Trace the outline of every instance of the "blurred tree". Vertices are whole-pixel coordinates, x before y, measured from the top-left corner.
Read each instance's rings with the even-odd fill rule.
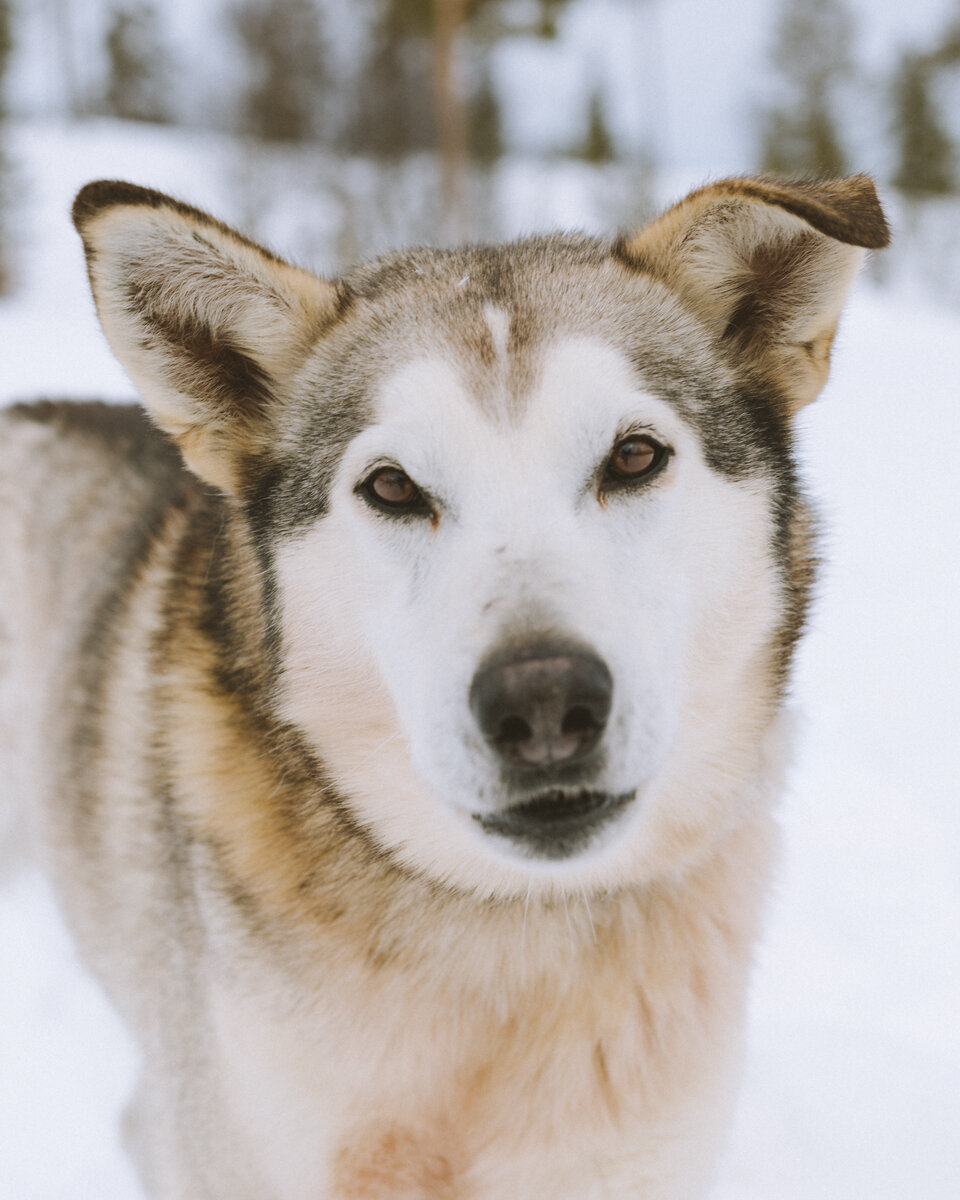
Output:
[[[0,116],[4,116],[6,112],[5,97],[5,78],[13,48],[12,17],[12,5],[11,0],[0,0]]]
[[[321,135],[327,85],[327,47],[322,28],[322,16],[314,0],[246,0],[229,12],[229,19],[244,48],[251,66],[252,77],[241,103],[241,131],[266,140],[293,142],[314,140]]]
[[[602,96],[598,89],[594,89],[589,96],[587,120],[588,121],[586,134],[576,152],[578,157],[595,164],[613,161],[616,155],[615,147],[607,125]]]
[[[535,33],[542,39],[555,39],[558,34],[558,20],[561,12],[568,0],[540,0],[537,6],[538,14],[538,21]]]
[[[108,114],[124,119],[154,122],[165,122],[171,120],[167,100],[170,78],[170,57],[164,42],[156,9],[149,3],[134,7],[121,7],[113,11],[106,38],[108,75],[103,107]]]
[[[349,151],[390,160],[435,147],[437,143],[434,104],[430,75],[430,49],[427,35],[418,19],[405,20],[403,9],[394,4],[383,5],[372,27],[366,62],[354,77],[356,89],[342,139],[343,147]]]
[[[936,71],[930,57],[907,52],[902,55],[893,83],[893,131],[898,156],[896,170],[892,180],[894,186],[906,194],[917,197],[948,194],[958,190],[956,149],[943,124],[931,93]]]
[[[0,118],[6,117],[6,99],[5,90],[6,74],[10,61],[13,49],[13,5],[12,0],[0,0]]]
[[[448,240],[460,240],[462,204],[461,199],[463,165],[467,146],[467,125],[462,88],[456,73],[455,52],[461,29],[471,10],[478,8],[478,0],[434,0],[433,67],[434,99],[441,173],[445,235]],[[407,0],[415,5],[423,0]]]
[[[473,150],[481,159],[500,151],[499,112],[488,62],[483,62],[478,90],[470,102],[457,61],[464,35],[473,32],[475,47],[481,47],[485,59],[500,38],[517,35],[555,36],[558,13],[570,0],[537,0],[521,7],[508,0],[377,0],[367,67],[356,75],[359,87],[343,139],[346,148],[395,158],[425,147],[436,147],[440,161],[445,237],[456,237],[461,201],[461,178],[468,151]]]
[[[938,45],[926,58],[927,63],[933,68],[940,69],[953,67],[960,63],[960,15],[957,15],[947,27]]]
[[[783,0],[771,58],[783,81],[784,103],[761,114],[761,157],[763,169],[776,174],[795,175],[812,174],[829,177],[843,175],[847,170],[847,160],[834,114],[839,106],[838,91],[853,79],[855,71],[852,54],[853,21],[842,0]]]
[[[500,104],[489,69],[485,66],[482,72],[479,86],[471,96],[468,103],[468,148],[470,159],[488,165],[496,161],[504,152]]]
[[[12,0],[0,0],[0,295],[6,294],[13,287],[13,269],[10,254],[8,227],[11,202],[11,169],[6,153],[6,119],[5,88],[6,74],[13,48]]]

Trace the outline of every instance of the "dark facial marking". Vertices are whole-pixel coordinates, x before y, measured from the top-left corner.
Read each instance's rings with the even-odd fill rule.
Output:
[[[210,326],[196,318],[179,319],[152,297],[160,288],[140,282],[128,288],[128,304],[135,319],[142,321],[151,336],[163,345],[169,374],[178,390],[212,403],[225,412],[249,420],[261,419],[266,415],[273,393],[273,383],[267,371],[239,349],[228,336],[213,331]]]

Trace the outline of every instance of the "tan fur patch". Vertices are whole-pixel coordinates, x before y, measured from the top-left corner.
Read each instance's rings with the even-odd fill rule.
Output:
[[[338,1153],[333,1171],[334,1194],[338,1200],[465,1200],[469,1193],[457,1184],[457,1175],[451,1159],[438,1144],[438,1137],[393,1127],[385,1131],[365,1130],[348,1141]]]

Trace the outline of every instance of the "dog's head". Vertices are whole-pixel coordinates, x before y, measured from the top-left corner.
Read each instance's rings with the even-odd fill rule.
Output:
[[[806,522],[790,459],[791,417],[822,388],[841,305],[863,252],[888,236],[871,182],[862,178],[818,185],[735,179],[696,191],[644,230],[615,242],[557,236],[450,252],[420,250],[378,260],[331,284],[284,263],[202,213],[153,192],[113,182],[88,185],[75,204],[101,320],[114,350],[196,474],[221,488],[249,524],[267,571],[278,646],[274,708],[316,746],[359,821],[400,859],[434,877],[494,893],[556,886],[603,887],[679,869],[754,803],[763,750],[803,614],[809,571]]]

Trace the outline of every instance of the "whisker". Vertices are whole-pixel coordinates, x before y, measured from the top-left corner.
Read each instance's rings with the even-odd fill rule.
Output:
[[[522,925],[521,950],[522,974],[522,982],[525,988],[527,981],[527,953],[526,949],[527,927],[527,920],[532,888],[532,880],[528,880],[524,901]]]
[[[592,915],[589,898],[584,884],[580,882],[580,891],[590,928],[594,945],[598,944],[596,929]]]
[[[362,759],[358,765],[362,767],[366,765],[386,746],[391,742],[400,736],[400,731],[396,730],[390,735],[375,747]]]
[[[570,949],[571,953],[575,952],[576,945],[576,941],[575,937],[569,909],[567,893],[566,888],[561,892],[570,942]]]
[[[221,519],[218,529],[210,544],[210,550],[204,580],[205,585],[209,582],[215,556],[216,545],[223,531],[226,521],[226,514]]]

